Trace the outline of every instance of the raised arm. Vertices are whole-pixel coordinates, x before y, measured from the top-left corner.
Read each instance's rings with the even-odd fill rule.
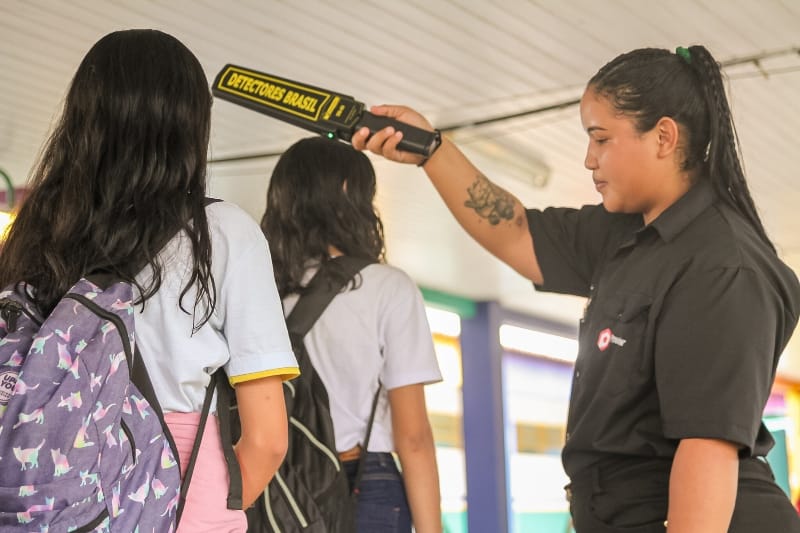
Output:
[[[542,283],[543,277],[534,250],[533,238],[530,233],[524,208],[517,198],[490,181],[484,174],[480,172],[454,144],[445,138],[441,145],[423,166],[428,176],[447,206],[464,229],[480,244],[490,252],[525,277],[538,284]],[[422,160],[421,156],[396,149],[403,134],[390,127],[369,136],[369,129],[364,128],[353,135],[352,142],[354,147],[362,150],[366,149],[397,162],[419,164]],[[370,109],[374,114],[388,116],[424,129],[433,130],[429,122],[415,111],[402,106],[377,106]]]

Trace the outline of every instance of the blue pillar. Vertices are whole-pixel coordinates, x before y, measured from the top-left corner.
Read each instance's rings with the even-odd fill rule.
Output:
[[[463,377],[463,420],[467,491],[468,533],[508,533],[509,510],[504,439],[505,435],[502,388],[502,351],[498,335],[501,317],[501,310],[496,302],[479,302],[473,317],[462,320],[461,345]]]

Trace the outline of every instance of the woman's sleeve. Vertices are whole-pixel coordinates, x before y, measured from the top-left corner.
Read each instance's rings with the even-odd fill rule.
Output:
[[[545,283],[536,286],[538,290],[581,296],[588,296],[594,271],[611,245],[618,244],[618,236],[627,232],[632,234],[633,228],[641,224],[641,216],[610,214],[600,205],[588,205],[579,209],[565,208],[528,209],[526,213],[536,255]]]
[[[718,269],[693,275],[678,282],[665,299],[655,337],[655,373],[665,436],[669,438],[709,438],[730,441],[751,451],[755,443],[763,413],[775,374],[781,340],[776,337],[783,314],[771,288],[765,285],[752,270],[737,267]]]
[[[268,244],[257,225],[249,220],[233,237],[244,244],[237,253],[237,245],[230,246],[232,257],[228,257],[226,272],[217,281],[219,313],[223,318],[222,332],[226,338],[230,353],[230,360],[227,366],[228,375],[233,384],[249,380],[278,375],[288,380],[299,374],[298,366],[292,350],[274,277]]]
[[[379,320],[380,339],[384,363],[381,379],[387,390],[413,384],[427,384],[441,381],[442,377],[434,349],[432,336],[427,319],[422,295],[410,277],[398,270],[392,280],[392,286],[384,288],[383,312]]]

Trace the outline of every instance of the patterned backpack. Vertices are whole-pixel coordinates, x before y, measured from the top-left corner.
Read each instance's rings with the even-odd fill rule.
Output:
[[[41,317],[28,294],[32,289],[22,283],[0,292],[0,532],[118,532],[167,533],[175,530],[181,497],[180,471],[175,446],[167,429],[141,358],[134,347],[133,291],[131,284],[97,276],[79,280],[47,317]]]

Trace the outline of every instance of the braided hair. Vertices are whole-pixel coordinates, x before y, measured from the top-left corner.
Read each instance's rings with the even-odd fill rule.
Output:
[[[700,179],[708,179],[720,199],[732,207],[746,219],[764,242],[774,251],[774,247],[767,235],[750,194],[740,160],[740,147],[727,98],[720,66],[705,47],[698,45],[686,49],[680,48],[676,54],[664,49],[642,48],[620,55],[602,67],[588,82],[588,87],[608,99],[619,112],[633,119],[636,129],[641,133],[651,130],[662,117],[670,117],[679,125],[684,142],[678,147],[682,153],[681,170],[699,170]]]

